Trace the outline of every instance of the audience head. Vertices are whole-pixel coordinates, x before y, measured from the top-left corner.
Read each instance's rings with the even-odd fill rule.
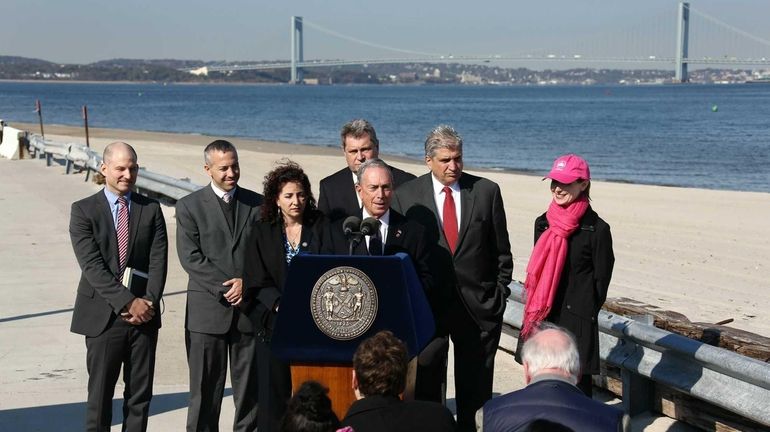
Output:
[[[215,140],[206,146],[204,150],[204,159],[205,163],[204,168],[206,172],[211,178],[213,183],[221,190],[228,192],[234,189],[237,185],[240,175],[237,150],[231,143],[225,140]]]
[[[542,374],[553,374],[561,376],[576,384],[581,373],[579,355],[575,338],[567,330],[544,321],[534,334],[527,339],[522,348],[522,360],[524,365],[525,377],[527,384],[536,376]]]
[[[408,361],[407,346],[390,331],[381,331],[374,335],[364,340],[359,346],[354,354],[353,361],[354,374],[353,379],[353,387],[362,397],[380,395],[397,397],[405,389]]]
[[[385,214],[390,207],[393,194],[393,179],[391,169],[380,159],[375,158],[367,160],[360,165],[357,174],[356,190],[360,197],[363,205],[369,215],[378,218]]]
[[[449,186],[456,182],[461,176],[463,168],[462,148],[463,142],[462,138],[451,126],[445,125],[439,125],[432,131],[428,135],[425,142],[425,160],[433,175],[439,182],[445,186]]]
[[[137,161],[138,160],[136,152],[129,144],[122,142],[114,142],[107,145],[103,151],[102,162],[100,169],[101,174],[104,176],[106,188],[113,193],[120,196],[126,195],[132,188],[136,181],[139,167]]]
[[[280,432],[334,432],[341,424],[332,409],[331,401],[327,395],[328,390],[318,382],[308,381],[303,383],[288,402],[286,411],[282,419],[280,427]]]
[[[349,168],[353,173],[357,172],[361,163],[369,159],[378,157],[379,149],[379,142],[373,127],[366,119],[355,119],[343,125],[340,134],[342,148]]]
[[[297,163],[289,160],[285,160],[264,176],[263,187],[264,202],[261,208],[261,219],[275,223],[282,221],[295,220],[301,222],[305,221],[306,216],[316,210],[316,204],[308,177]]]

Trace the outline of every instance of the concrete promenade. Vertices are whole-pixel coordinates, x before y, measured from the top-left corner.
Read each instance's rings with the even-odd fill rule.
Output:
[[[4,300],[0,304],[0,432],[31,431],[82,431],[86,394],[85,345],[83,337],[68,332],[76,287],[80,272],[71,248],[68,230],[70,203],[100,190],[100,186],[84,182],[83,175],[65,175],[61,166],[48,167],[40,160],[11,161],[0,158],[0,275],[0,297]],[[164,298],[163,327],[160,332],[155,382],[149,429],[153,431],[171,431],[184,430],[186,414],[188,382],[183,333],[186,276],[178,262],[175,244],[174,207],[163,207],[169,234],[169,273]],[[497,355],[495,393],[505,393],[523,386],[521,368],[503,351]],[[641,416],[634,419],[634,430],[661,431],[689,430],[668,419]],[[228,383],[220,424],[222,430],[230,430],[233,410],[230,388]],[[120,431],[122,386],[119,382],[113,407],[113,430]],[[450,376],[449,405],[454,408],[452,381]]]

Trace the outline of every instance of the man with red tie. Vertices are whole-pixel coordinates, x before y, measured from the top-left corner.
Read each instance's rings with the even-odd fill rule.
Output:
[[[144,431],[147,427],[149,405],[151,400],[157,338],[161,323],[159,309],[167,272],[167,239],[165,221],[158,202],[132,191],[138,173],[137,154],[129,144],[115,141],[105,148],[100,171],[105,179],[105,188],[91,196],[73,203],[69,229],[74,252],[82,272],[77,291],[71,325],[72,332],[84,335],[87,353],[86,362],[89,377],[85,431],[109,431],[112,424],[112,399],[122,366],[124,381],[123,431]],[[122,277],[129,267],[145,274],[126,287]]]
[[[429,134],[425,142],[425,160],[430,172],[401,186],[394,197],[393,208],[425,227],[431,243],[430,263],[434,276],[434,294],[431,300],[436,320],[437,332],[434,341],[421,353],[418,363],[416,398],[439,401],[444,398],[445,365],[450,335],[454,346],[455,382],[458,426],[460,431],[475,431],[474,413],[492,396],[494,360],[501,333],[502,319],[512,275],[513,266],[504,208],[499,186],[490,180],[463,172],[462,138],[451,126],[440,125]]]

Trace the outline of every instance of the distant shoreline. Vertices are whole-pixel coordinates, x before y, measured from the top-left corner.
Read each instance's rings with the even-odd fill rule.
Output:
[[[323,156],[340,156],[340,151],[339,147],[266,140],[255,137],[219,136],[188,132],[189,133],[133,129],[89,127],[90,138],[118,137],[126,141],[137,140],[156,140],[160,138],[165,141],[184,145],[199,146],[203,147],[214,139],[221,138],[234,142],[237,147],[258,152],[281,153],[287,146],[291,146],[303,154]],[[716,190],[730,192],[751,193],[769,195],[769,192],[739,190],[735,189],[709,189],[700,187],[669,184],[647,183],[613,179],[593,178],[593,180],[609,183],[619,184],[652,186],[668,188],[679,188],[699,190]],[[466,164],[464,169],[484,173],[505,173],[542,178],[546,171],[524,170],[518,170],[506,168],[482,167]],[[58,124],[44,124],[45,129],[49,134],[72,136],[85,141],[84,130],[82,126],[78,126]],[[391,154],[385,149],[381,156],[386,160],[415,165],[424,165],[422,158]],[[34,123],[16,122],[9,123],[5,120],[10,126],[35,133],[39,133],[39,125]]]

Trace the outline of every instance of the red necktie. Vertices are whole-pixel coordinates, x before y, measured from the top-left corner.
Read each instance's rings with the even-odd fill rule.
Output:
[[[443,211],[443,230],[451,252],[454,254],[456,248],[458,237],[458,227],[455,203],[452,194],[452,189],[446,185],[443,189],[445,196]]]
[[[129,212],[126,198],[122,196],[118,198],[118,215],[117,234],[119,258],[119,276],[121,279],[127,263],[127,254],[129,235]]]

